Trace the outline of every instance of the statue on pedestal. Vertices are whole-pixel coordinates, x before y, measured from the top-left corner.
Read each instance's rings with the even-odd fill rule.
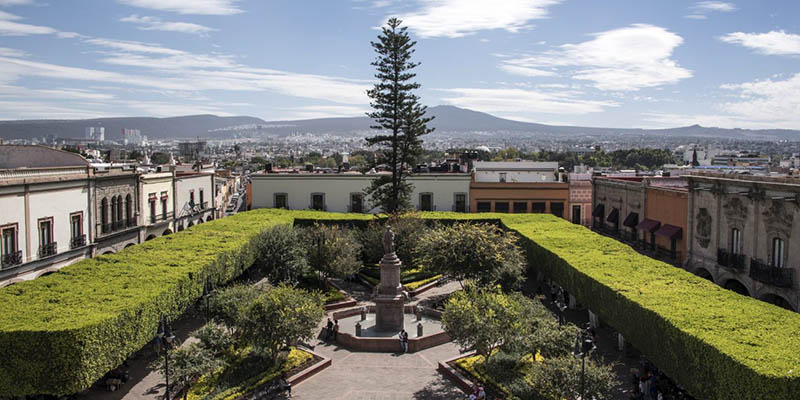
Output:
[[[394,234],[391,229],[390,225],[386,224],[386,229],[384,233],[383,238],[384,254],[388,255],[395,253],[394,246]]]

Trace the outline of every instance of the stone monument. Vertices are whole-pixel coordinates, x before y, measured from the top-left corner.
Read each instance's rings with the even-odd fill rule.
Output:
[[[394,244],[394,234],[391,230],[391,227],[387,224],[383,237],[384,255],[380,264],[380,282],[377,290],[377,294],[374,300],[376,305],[376,328],[380,331],[386,331],[399,332],[404,326],[404,304],[405,296],[403,292],[400,277],[401,262],[395,253]]]

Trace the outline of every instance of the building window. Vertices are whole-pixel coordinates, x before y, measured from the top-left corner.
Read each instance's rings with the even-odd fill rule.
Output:
[[[773,238],[772,243],[772,256],[771,263],[773,267],[780,268],[784,268],[785,244],[784,239],[777,238]]]
[[[546,211],[546,203],[544,202],[533,202],[532,205],[531,212],[534,213],[545,213]]]
[[[201,208],[206,208],[205,204],[204,203],[204,191],[203,189],[199,189],[199,200]]]
[[[514,202],[513,205],[513,212],[516,213],[527,213],[527,202]]]
[[[324,211],[325,209],[325,203],[324,194],[322,193],[313,193],[311,196],[311,209],[316,210]]]
[[[102,231],[104,232],[108,232],[109,217],[108,213],[109,213],[108,199],[104,197],[101,201],[101,217]]]
[[[123,219],[123,211],[124,213],[123,206],[123,200],[121,195],[117,197],[117,208],[116,206],[117,214],[117,221],[122,223]]]
[[[422,211],[434,211],[433,202],[433,194],[431,193],[422,193],[420,194],[419,205],[419,209]]]
[[[508,213],[509,211],[509,203],[507,202],[495,202],[495,212],[502,213]]]
[[[499,182],[504,183],[506,182],[507,178],[507,173],[499,173]]]
[[[15,223],[14,225],[7,226],[2,228],[2,266],[16,265],[21,263],[21,253],[17,249],[17,227]]]
[[[459,212],[463,212],[461,213],[467,212],[467,205],[466,201],[467,197],[466,194],[462,193],[456,193],[454,199],[454,210],[452,211]]]
[[[359,193],[352,193],[350,196],[350,212],[357,213],[364,213],[363,206],[363,202],[364,198],[363,194]]]
[[[70,215],[70,225],[71,235],[70,248],[76,248],[81,247],[86,245],[86,238],[83,232],[83,212],[77,212]]]
[[[572,208],[572,223],[575,224],[581,224],[581,206],[579,205],[573,205]]]
[[[478,201],[477,204],[477,212],[490,212],[491,210],[491,202],[487,201]]]
[[[189,194],[189,203],[190,207],[194,207],[195,206],[194,197],[194,192],[192,189]]]
[[[40,245],[39,250],[39,258],[56,254],[56,244],[53,240],[53,218],[45,218],[39,220],[38,226],[39,228],[39,241]]]
[[[551,214],[561,218],[563,218],[564,210],[564,203],[560,202],[551,202],[550,206]]]
[[[134,226],[135,224],[134,218],[132,210],[133,206],[132,196],[129,193],[127,196],[126,194],[125,205],[125,217],[128,225],[130,226]]]
[[[166,220],[167,219],[168,207],[168,196],[166,192],[162,192],[161,199],[161,209],[162,219]]]
[[[110,223],[114,224],[117,220],[117,198],[118,197],[114,196],[111,198],[110,209]]]
[[[274,208],[279,208],[288,209],[288,195],[285,193],[276,193],[274,196]]]
[[[731,243],[730,250],[733,255],[737,255],[741,254],[741,231],[736,228],[731,229]]]

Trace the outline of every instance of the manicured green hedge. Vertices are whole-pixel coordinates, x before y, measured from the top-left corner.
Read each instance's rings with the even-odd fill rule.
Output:
[[[520,233],[529,256],[531,267],[542,271],[565,287],[603,320],[620,332],[662,370],[697,398],[710,399],[800,399],[800,315],[725,289],[683,270],[639,254],[625,244],[597,234],[588,229],[551,216],[507,216],[502,219],[507,227]]]
[[[721,288],[690,273],[639,254],[623,244],[550,215],[461,214],[435,212],[421,214],[424,218],[448,220],[501,220],[505,227],[520,233],[531,267],[555,279],[645,354],[651,360],[697,398],[797,399],[800,385],[800,315]],[[373,216],[302,211],[258,210],[200,225],[179,233],[134,246],[118,254],[83,261],[54,274],[0,290],[0,396],[44,393],[65,394],[82,390],[152,339],[162,310],[174,319],[199,297],[207,274],[220,284],[237,276],[254,261],[252,239],[269,225],[303,219],[363,221]]]
[[[264,210],[259,210],[198,225],[181,232],[149,241],[114,254],[85,260],[67,267],[54,274],[0,289],[0,384],[0,396],[39,394],[69,394],[83,390],[153,339],[162,313],[173,319],[178,316],[201,295],[206,276],[221,284],[238,276],[253,263],[255,255],[252,240],[270,224],[291,223],[290,215]]]

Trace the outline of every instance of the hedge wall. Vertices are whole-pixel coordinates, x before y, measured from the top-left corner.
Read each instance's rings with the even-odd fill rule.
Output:
[[[550,215],[459,214],[435,212],[421,214],[424,218],[448,220],[501,220],[505,227],[520,233],[531,266],[556,280],[619,332],[697,398],[797,399],[800,387],[800,315],[721,288],[686,271],[640,255],[626,245]],[[200,296],[206,275],[220,284],[234,278],[254,262],[253,238],[270,225],[304,219],[352,221],[355,225],[372,216],[303,211],[257,210],[195,226],[185,231],[138,245],[113,255],[82,261],[51,275],[0,289],[0,395],[67,394],[83,390],[153,338],[162,312],[176,318]]]

